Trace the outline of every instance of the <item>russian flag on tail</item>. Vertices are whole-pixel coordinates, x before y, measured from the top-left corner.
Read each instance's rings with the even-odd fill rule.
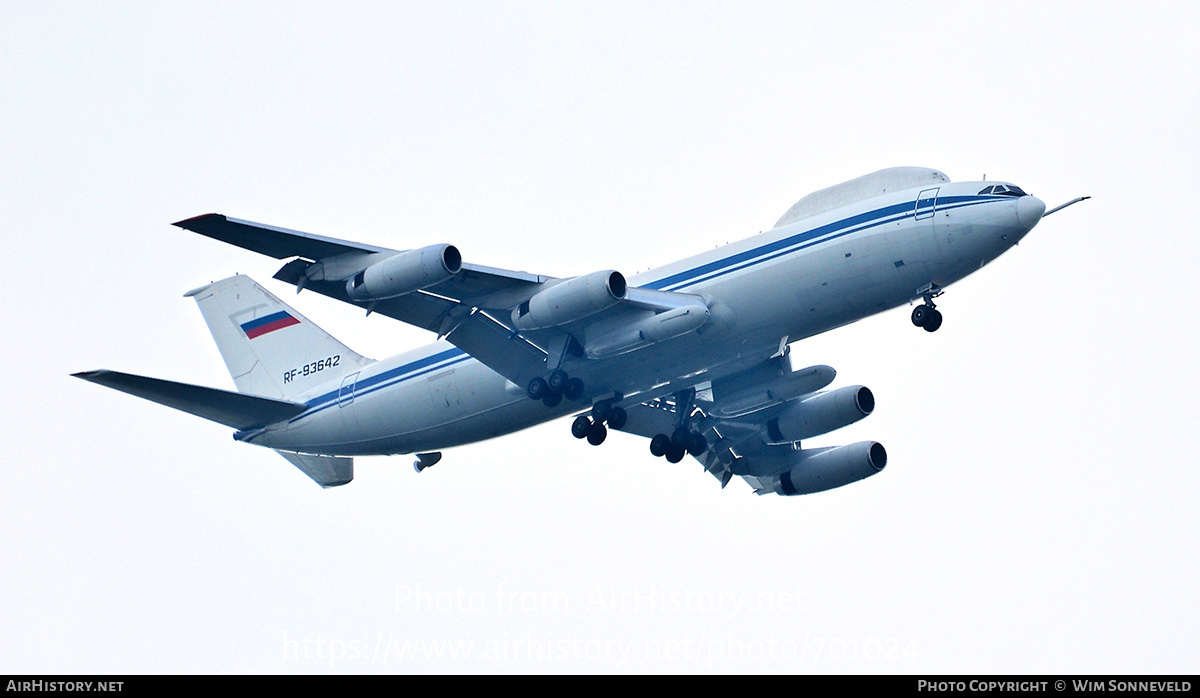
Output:
[[[293,325],[300,324],[299,320],[285,311],[281,311],[242,324],[241,328],[250,340],[268,333]]]

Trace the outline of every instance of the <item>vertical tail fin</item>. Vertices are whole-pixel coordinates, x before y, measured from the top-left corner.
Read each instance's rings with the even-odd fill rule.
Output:
[[[360,369],[373,361],[354,352],[246,276],[238,275],[190,291],[184,295],[195,298],[239,392],[261,396],[285,398],[302,393],[315,386]]]

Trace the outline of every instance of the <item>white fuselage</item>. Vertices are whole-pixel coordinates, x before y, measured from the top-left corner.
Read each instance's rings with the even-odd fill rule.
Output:
[[[694,294],[705,299],[712,317],[701,330],[600,362],[570,358],[564,368],[587,384],[592,395],[619,393],[636,403],[749,368],[778,352],[782,343],[799,340],[913,301],[932,285],[940,289],[972,273],[1017,243],[1037,221],[1018,215],[1022,197],[977,194],[987,182],[949,182],[860,200],[631,277],[629,286]],[[333,455],[362,455],[428,452],[511,433],[582,409],[579,403],[565,402],[554,409],[529,399],[524,391],[444,340],[370,365],[356,373],[292,399],[309,404],[308,410],[287,422],[239,436],[248,442],[279,449]],[[918,206],[918,194],[936,189],[935,204],[927,193]]]

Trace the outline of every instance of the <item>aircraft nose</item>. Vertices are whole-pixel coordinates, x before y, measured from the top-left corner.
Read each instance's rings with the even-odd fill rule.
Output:
[[[1017,202],[1017,217],[1022,227],[1028,230],[1032,229],[1040,220],[1046,209],[1045,203],[1039,199],[1031,195],[1027,195],[1019,198]]]

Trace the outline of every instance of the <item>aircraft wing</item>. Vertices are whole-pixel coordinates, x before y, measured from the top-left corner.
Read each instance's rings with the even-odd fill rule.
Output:
[[[646,337],[678,336],[680,328],[693,328],[707,319],[708,310],[701,298],[685,294],[626,287],[619,273],[608,271],[567,279],[464,263],[451,245],[437,245],[415,250],[400,251],[211,214],[176,222],[179,227],[278,259],[290,259],[273,278],[325,295],[436,333],[519,386],[547,372],[547,355],[585,355],[596,359],[630,350]]]
[[[195,217],[173,224],[187,230],[278,259],[294,258],[278,271],[274,278],[297,285],[301,289],[309,289],[431,331],[436,331],[447,309],[456,306],[464,298],[485,298],[501,292],[537,285],[549,278],[535,275],[462,263],[460,272],[452,277],[425,289],[426,293],[410,293],[396,298],[361,300],[351,298],[345,289],[346,281],[376,261],[398,254],[402,251],[302,232],[233,218],[214,213]]]

